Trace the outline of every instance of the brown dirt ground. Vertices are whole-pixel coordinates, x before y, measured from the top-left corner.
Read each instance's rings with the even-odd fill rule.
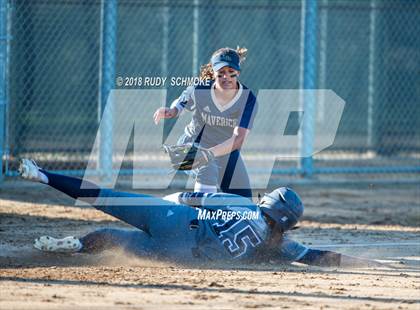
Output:
[[[80,235],[100,227],[120,227],[124,224],[89,207],[75,207],[72,200],[46,186],[17,182],[5,182],[0,190],[0,309],[51,309],[82,308],[97,309],[110,308],[133,309],[242,309],[250,308],[267,309],[289,308],[302,309],[340,308],[349,309],[420,309],[420,192],[419,185],[336,187],[330,186],[321,190],[310,186],[296,188],[303,198],[306,209],[299,229],[292,232],[294,238],[311,246],[336,245],[330,248],[350,255],[377,259],[389,263],[389,267],[357,269],[343,269],[310,267],[298,264],[280,265],[269,264],[245,266],[181,266],[166,262],[159,262],[130,257],[121,252],[111,251],[96,255],[74,255],[70,256],[45,254],[32,248],[32,239],[46,234],[58,237],[69,235]],[[363,243],[369,246],[345,246]]]

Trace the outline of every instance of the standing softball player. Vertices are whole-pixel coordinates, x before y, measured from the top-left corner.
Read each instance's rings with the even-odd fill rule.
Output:
[[[311,249],[286,237],[284,233],[293,228],[303,213],[303,205],[298,195],[289,188],[279,188],[264,196],[258,206],[248,199],[234,194],[191,192],[176,193],[162,198],[141,194],[118,192],[107,189],[101,189],[94,184],[80,179],[51,173],[39,168],[32,160],[23,159],[19,168],[22,178],[46,184],[72,197],[89,203],[97,209],[134,226],[135,230],[111,229],[101,229],[90,233],[80,238],[70,236],[62,239],[45,236],[36,239],[34,245],[37,249],[48,252],[93,253],[114,247],[120,247],[133,254],[143,257],[155,257],[183,263],[216,261],[229,262],[250,262],[255,263],[276,260],[283,262],[298,262],[306,264],[322,266],[360,267],[381,265],[377,262],[352,257],[333,252]]]
[[[192,120],[186,127],[177,144],[194,143],[199,146],[205,151],[207,162],[193,170],[196,177],[194,191],[199,192],[215,192],[219,189],[223,192],[235,194],[251,198],[252,194],[250,183],[246,168],[240,153],[240,149],[247,135],[252,128],[257,109],[256,99],[253,93],[244,85],[239,82],[238,78],[241,71],[241,64],[245,59],[247,50],[243,48],[234,49],[224,48],[218,50],[212,55],[210,63],[201,67],[200,79],[210,82],[206,85],[189,86],[178,99],[173,102],[170,108],[159,108],[154,114],[154,120],[156,124],[163,118],[176,118],[184,109],[192,112]]]

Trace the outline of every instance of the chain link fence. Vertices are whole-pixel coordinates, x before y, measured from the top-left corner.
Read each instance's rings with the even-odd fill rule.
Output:
[[[315,157],[318,167],[333,168],[324,171],[350,171],[357,167],[355,171],[384,171],[395,172],[399,168],[401,172],[412,167],[419,167],[420,162],[419,153],[419,126],[420,106],[415,102],[420,90],[418,78],[420,60],[419,37],[414,34],[419,31],[420,1],[364,1],[360,2],[324,1],[320,7],[319,16],[319,88],[332,89],[347,102],[334,145],[327,150],[337,159],[325,157],[322,153]]]
[[[164,0],[144,1],[124,0],[3,0],[1,5],[4,19],[1,60],[6,69],[1,82],[5,92],[3,167],[6,175],[15,175],[18,157],[33,157],[46,169],[82,175],[89,159],[109,91],[114,88],[137,89],[145,87],[131,85],[123,87],[114,84],[116,78],[175,77],[197,76],[200,65],[207,63],[212,53],[220,47],[247,47],[249,55],[243,66],[241,81],[256,93],[262,89],[300,89],[304,78],[303,6],[313,1],[244,0],[227,2],[220,0]],[[313,37],[316,42],[314,69],[316,88],[334,90],[346,103],[334,144],[313,157],[313,173],[399,172],[414,173],[420,172],[420,107],[418,100],[420,93],[420,1],[368,1],[322,0],[317,3]],[[303,174],[300,158],[277,160],[274,174]],[[167,90],[168,104],[180,94],[185,87],[167,85],[154,88]],[[160,132],[150,125],[143,134],[150,139],[162,139]],[[130,145],[122,169],[130,168],[134,156]],[[262,147],[247,155],[263,159],[269,148]],[[255,128],[269,144],[271,128]],[[152,114],[135,115],[138,122],[151,123]],[[269,114],[262,116],[273,123]]]

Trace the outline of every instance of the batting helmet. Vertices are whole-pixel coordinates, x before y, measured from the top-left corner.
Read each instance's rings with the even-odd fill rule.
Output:
[[[294,191],[286,187],[282,187],[275,190],[268,194],[265,194],[259,204],[262,212],[267,216],[275,223],[274,228],[275,230],[278,229],[284,232],[294,227],[303,213],[304,208],[301,200],[298,195]]]

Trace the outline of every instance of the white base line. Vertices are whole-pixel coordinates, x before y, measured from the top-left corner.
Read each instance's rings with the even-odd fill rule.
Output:
[[[355,247],[389,247],[410,246],[416,246],[420,248],[420,241],[418,242],[404,242],[398,243],[400,242],[388,243],[369,243],[349,244],[338,244],[318,245],[310,245],[311,248],[342,248],[346,247],[350,248]]]

